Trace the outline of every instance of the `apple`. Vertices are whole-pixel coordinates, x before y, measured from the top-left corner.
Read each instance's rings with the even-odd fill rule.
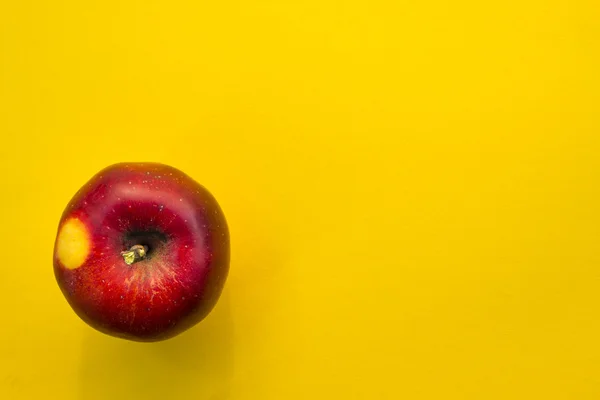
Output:
[[[110,335],[136,341],[158,341],[173,337],[198,323],[212,310],[221,294],[229,269],[230,246],[228,227],[223,213],[214,197],[202,186],[178,169],[158,163],[120,163],[108,167],[93,176],[73,197],[62,214],[54,247],[54,269],[56,280],[67,301],[79,317],[93,328]]]

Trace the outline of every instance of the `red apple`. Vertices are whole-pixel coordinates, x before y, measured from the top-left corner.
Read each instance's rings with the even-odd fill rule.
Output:
[[[54,251],[54,270],[57,281],[70,306],[89,325],[106,334],[137,341],[157,341],[173,337],[201,321],[216,304],[225,282],[229,266],[229,232],[224,215],[214,197],[203,187],[182,172],[170,166],[153,163],[123,163],[110,166],[98,173],[75,194],[63,213],[59,226]]]

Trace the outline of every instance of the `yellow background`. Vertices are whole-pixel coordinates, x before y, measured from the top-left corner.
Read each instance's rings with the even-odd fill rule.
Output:
[[[597,399],[600,395],[600,8],[598,0],[558,1],[317,1],[122,1],[6,0],[0,6],[0,399]],[[109,164],[125,160],[165,162],[185,171],[214,192],[226,213],[232,233],[232,269],[223,297],[212,314],[200,325],[178,338],[158,344],[132,343],[103,336],[82,323],[69,308],[54,280],[51,260],[56,224],[67,201],[95,172]]]

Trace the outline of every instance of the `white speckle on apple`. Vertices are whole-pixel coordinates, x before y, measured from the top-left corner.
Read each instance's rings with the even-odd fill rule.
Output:
[[[124,299],[124,296],[122,295],[120,295],[120,299]]]
[[[178,200],[181,202],[184,200],[181,198]]]
[[[130,181],[127,183],[131,185],[132,183],[132,181]]]
[[[164,208],[164,206],[162,205],[159,206],[159,211],[162,211]]]

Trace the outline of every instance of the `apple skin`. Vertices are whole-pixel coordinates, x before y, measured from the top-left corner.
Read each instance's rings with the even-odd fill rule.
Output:
[[[60,220],[54,253],[54,271],[57,282],[68,302],[79,317],[95,329],[113,336],[136,341],[157,341],[167,339],[177,335],[201,321],[214,307],[222,291],[229,269],[230,245],[228,227],[222,211],[214,197],[203,187],[182,172],[170,166],[154,163],[123,163],[110,166],[101,171],[77,192],[67,206]],[[136,244],[148,247],[147,257],[128,266],[120,252],[126,251]]]

